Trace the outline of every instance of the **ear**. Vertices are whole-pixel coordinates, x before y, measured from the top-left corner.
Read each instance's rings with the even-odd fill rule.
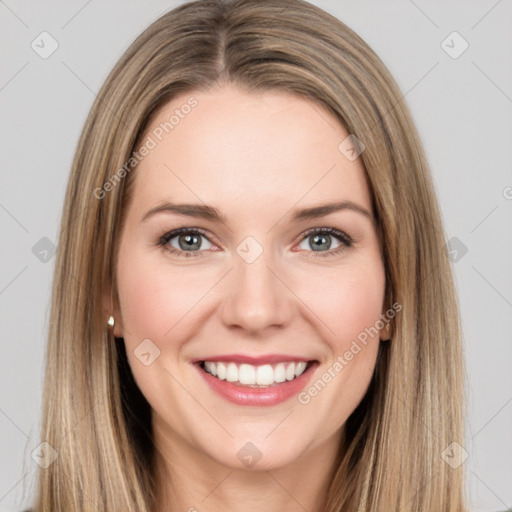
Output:
[[[123,336],[122,319],[120,309],[118,305],[114,295],[112,293],[112,287],[110,281],[104,288],[102,298],[102,308],[104,312],[104,324],[106,329],[111,329],[108,325],[108,321],[111,314],[114,318],[114,322],[113,335],[116,338],[122,338]]]
[[[386,342],[386,341],[390,341],[391,337],[391,330],[390,326],[391,320],[387,323],[383,321],[385,325],[384,326],[380,331],[380,340]]]
[[[388,298],[384,302],[382,314],[384,318],[383,322],[384,326],[380,331],[380,341],[389,341],[392,336],[392,325],[393,319],[388,317],[386,313],[388,310],[393,309]]]

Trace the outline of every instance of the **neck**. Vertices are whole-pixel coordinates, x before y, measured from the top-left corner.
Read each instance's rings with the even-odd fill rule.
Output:
[[[264,503],[265,512],[305,512],[323,512],[331,476],[336,463],[340,437],[340,432],[314,449],[307,451],[291,463],[285,466],[264,470],[233,468],[220,463],[186,442],[175,433],[162,436],[155,433],[155,441],[158,453],[156,468],[159,485],[156,512],[256,512],[260,512]]]

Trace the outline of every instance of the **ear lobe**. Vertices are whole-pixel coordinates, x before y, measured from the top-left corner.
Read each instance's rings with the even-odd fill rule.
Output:
[[[387,312],[389,308],[385,308],[384,312],[381,316],[382,322],[384,325],[380,330],[380,340],[383,341],[389,341],[391,338],[391,321],[388,317],[386,313]]]
[[[381,317],[385,318],[382,320],[384,324],[383,328],[380,331],[380,341],[390,341],[392,336],[392,322],[394,317],[388,317],[388,311],[393,310],[392,301],[390,295],[386,292],[384,300],[383,308],[383,312]]]
[[[381,329],[380,334],[380,340],[385,342],[386,341],[390,341],[391,337],[391,334],[390,323],[384,321],[385,326]]]
[[[113,313],[113,309],[111,305],[111,288],[110,284],[109,284],[104,287],[101,300],[103,310],[108,319],[109,315]]]
[[[120,316],[118,315],[119,316],[114,316],[114,325],[112,329],[107,322],[107,327],[112,330],[111,331],[114,338],[123,338],[124,334],[123,333],[123,329]]]
[[[115,338],[123,338],[122,320],[119,308],[118,309],[117,304],[114,303],[113,298],[111,285],[110,283],[105,286],[102,296],[102,308],[105,314],[104,324],[106,329],[111,331]],[[112,315],[114,322],[113,329],[109,324],[109,320]]]

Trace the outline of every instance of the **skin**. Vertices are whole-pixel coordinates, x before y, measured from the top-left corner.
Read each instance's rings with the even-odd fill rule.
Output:
[[[121,234],[117,274],[120,303],[115,312],[117,336],[123,336],[134,378],[151,407],[155,442],[172,477],[165,478],[162,465],[159,471],[160,493],[159,510],[257,511],[264,501],[266,511],[321,510],[346,419],[361,401],[374,371],[380,338],[375,335],[316,397],[304,406],[295,397],[272,407],[243,407],[230,403],[207,387],[190,360],[220,354],[292,354],[320,361],[308,386],[329,369],[366,327],[373,326],[384,311],[385,274],[373,219],[349,209],[331,213],[321,218],[291,222],[294,209],[348,200],[371,212],[371,199],[361,158],[351,162],[337,148],[349,134],[330,113],[300,97],[277,91],[254,94],[227,85],[207,92],[188,93],[174,99],[153,115],[147,135],[193,95],[199,103],[141,162],[135,172],[133,194]],[[156,243],[163,234],[182,227],[201,228],[208,233],[195,257],[176,256]],[[212,205],[226,216],[225,224],[163,211],[142,220],[148,211],[166,201]],[[321,257],[345,244],[327,235],[331,248],[313,251],[313,235],[303,236],[307,229],[329,227],[341,230],[355,241],[340,253]],[[248,263],[235,251],[246,236],[252,236],[264,250],[253,263]],[[147,338],[159,348],[161,354],[148,367],[141,363],[133,351]],[[254,444],[263,455],[252,468],[245,467],[236,454],[247,442]],[[168,243],[180,248],[178,236]]]

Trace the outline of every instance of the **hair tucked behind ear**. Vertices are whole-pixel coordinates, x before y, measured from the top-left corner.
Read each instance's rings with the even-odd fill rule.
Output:
[[[462,466],[453,470],[440,456],[451,442],[463,443],[461,332],[451,270],[444,248],[445,241],[440,214],[423,149],[399,89],[376,54],[346,25],[320,9],[301,0],[206,1],[184,4],[160,17],[128,48],[106,80],[92,108],[79,141],[67,189],[56,260],[43,399],[42,436],[59,454],[55,462],[40,473],[35,511],[149,512],[154,509],[156,492],[155,456],[148,405],[133,381],[121,339],[117,347],[106,328],[106,318],[101,299],[109,282],[114,284],[118,229],[129,198],[134,170],[108,192],[102,187],[129,159],[153,112],[178,94],[217,87],[228,82],[249,91],[279,90],[302,95],[326,108],[366,146],[361,155],[373,199],[386,273],[386,302],[403,306],[393,322],[392,341],[382,344],[373,381],[363,401],[349,419],[327,499],[327,512],[395,511],[440,512],[464,510]]]

